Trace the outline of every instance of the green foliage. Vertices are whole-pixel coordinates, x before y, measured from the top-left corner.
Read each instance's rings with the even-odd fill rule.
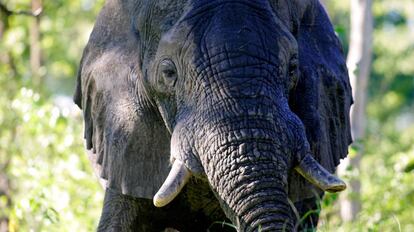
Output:
[[[362,194],[361,196],[362,210],[356,222],[348,223],[343,223],[338,215],[339,207],[338,200],[331,201],[332,196],[328,194],[324,199],[330,203],[323,205],[320,231],[414,231],[413,217],[414,207],[414,184],[414,117],[414,37],[412,21],[414,23],[414,3],[410,0],[381,0],[373,1],[374,25],[374,44],[372,70],[368,91],[369,100],[367,110],[368,121],[366,138],[358,143],[364,144],[364,154],[361,161],[361,168],[359,172],[351,168],[344,177],[347,181],[353,178],[360,178]],[[349,28],[349,21],[344,25],[342,20],[336,20],[340,16],[349,15],[349,8],[344,6],[343,2],[329,1],[328,9],[335,24],[342,28]],[[350,154],[355,153],[351,147]],[[349,194],[352,198],[353,193],[340,193]]]
[[[24,231],[31,229],[35,231],[90,231],[95,228],[102,198],[102,190],[91,173],[88,160],[84,153],[83,146],[79,138],[82,131],[79,111],[73,111],[69,108],[60,108],[48,101],[44,101],[39,94],[23,86],[11,102],[4,102],[10,107],[6,114],[14,112],[14,124],[12,128],[1,136],[0,148],[3,153],[12,155],[8,172],[13,186],[13,192],[12,199],[14,203],[10,214],[12,222],[19,228]]]
[[[43,9],[40,20],[42,59],[43,65],[40,71],[43,81],[47,84],[46,88],[48,92],[70,95],[72,94],[76,73],[82,50],[85,45],[93,26],[96,16],[103,4],[103,0],[76,0],[72,1],[64,0],[55,0],[53,1],[44,1]],[[8,28],[4,35],[0,44],[0,51],[4,54],[10,54],[14,60],[14,67],[7,67],[18,74],[13,78],[18,78],[22,80],[24,84],[30,85],[32,77],[29,65],[30,46],[29,35],[29,28],[32,17],[20,15],[13,15],[8,18]],[[30,10],[30,0],[1,0],[10,10]],[[6,71],[7,65],[0,67],[1,74],[8,72]]]
[[[0,21],[7,24],[0,42],[0,110],[0,171],[6,175],[10,184],[9,195],[0,195],[0,217],[8,217],[10,231],[91,231],[95,230],[102,205],[103,192],[92,172],[83,147],[82,136],[83,138],[81,111],[75,107],[70,98],[62,96],[72,94],[74,87],[76,72],[82,50],[86,43],[97,13],[104,1],[86,0],[78,0],[72,1],[60,0],[58,1],[44,1],[43,11],[40,20],[42,59],[43,64],[40,71],[42,84],[39,88],[33,85],[33,76],[30,69],[30,55],[29,28],[33,17],[22,15],[12,15]],[[30,10],[30,1],[26,0],[1,1],[12,11]]]

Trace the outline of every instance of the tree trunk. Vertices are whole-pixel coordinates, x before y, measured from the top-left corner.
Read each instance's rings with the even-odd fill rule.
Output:
[[[347,63],[351,83],[353,90],[354,104],[351,110],[351,128],[354,141],[354,147],[356,147],[356,154],[352,154],[340,164],[339,172],[343,173],[347,170],[351,170],[353,174],[349,183],[349,195],[341,195],[340,200],[341,212],[341,216],[344,221],[354,221],[361,209],[360,194],[361,184],[359,178],[361,157],[364,151],[363,146],[363,142],[365,135],[366,115],[365,111],[366,107],[366,93],[371,67],[373,22],[372,15],[372,0],[351,0],[351,30],[350,47],[347,59]]]
[[[40,16],[39,14],[42,10],[42,0],[32,0],[31,5],[32,12],[34,16],[31,21],[30,30],[30,63],[32,74],[33,82],[35,87],[39,87],[41,83],[41,77],[40,73],[41,63],[41,56],[40,33]]]

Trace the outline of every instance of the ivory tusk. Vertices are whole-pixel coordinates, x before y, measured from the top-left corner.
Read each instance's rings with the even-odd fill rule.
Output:
[[[311,155],[307,154],[303,160],[294,169],[309,181],[320,188],[325,191],[332,192],[337,192],[342,191],[346,189],[346,185],[344,181],[333,175],[329,172],[316,161]]]
[[[185,166],[181,161],[175,160],[172,166],[170,173],[161,187],[155,195],[153,199],[153,202],[156,207],[162,207],[166,205],[172,201],[180,192],[185,185],[189,180],[192,175],[190,171]]]

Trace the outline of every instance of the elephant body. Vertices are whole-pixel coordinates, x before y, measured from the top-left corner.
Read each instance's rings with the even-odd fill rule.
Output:
[[[106,191],[99,231],[159,231],[169,227],[182,231],[233,231],[232,227],[222,227],[219,222],[232,223],[238,231],[294,231],[317,227],[318,213],[301,220],[307,212],[317,209],[324,190],[334,192],[343,190],[346,184],[332,175],[341,158],[345,158],[350,142],[349,109],[352,102],[351,89],[340,43],[321,4],[316,0],[295,1],[279,0],[107,0],[98,18],[82,57],[74,99],[84,114],[86,147],[89,151],[99,176],[104,180]]]
[[[104,205],[100,222],[97,231],[163,231],[167,228],[173,228],[179,231],[214,231],[235,231],[234,228],[222,223],[225,222],[230,223],[222,211],[218,202],[207,185],[200,188],[200,183],[190,183],[183,190],[181,194],[168,205],[162,208],[158,208],[154,206],[152,200],[143,198],[137,198],[122,194],[116,191],[109,189],[106,190]]]
[[[106,189],[104,204],[101,217],[97,231],[141,231],[152,232],[169,231],[168,228],[173,228],[178,231],[182,232],[205,231],[235,232],[236,230],[222,210],[219,203],[213,193],[211,192],[207,183],[202,184],[198,181],[194,179],[183,189],[181,194],[168,205],[163,208],[158,208],[154,206],[151,199],[131,197],[110,189]],[[302,217],[296,220],[303,219],[295,225],[295,230],[302,231],[306,231],[314,229],[318,223],[319,209],[318,202],[321,198],[313,197],[297,202],[294,204],[297,211]],[[306,217],[302,218],[305,214],[310,214]],[[297,218],[295,214],[291,216]],[[308,213],[312,211],[316,211],[313,213]]]

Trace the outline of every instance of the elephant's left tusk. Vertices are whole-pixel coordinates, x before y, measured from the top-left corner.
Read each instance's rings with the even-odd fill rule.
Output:
[[[155,195],[153,199],[153,202],[156,207],[162,207],[166,205],[172,201],[180,192],[185,185],[189,180],[192,175],[190,171],[185,166],[181,161],[175,160],[172,166],[170,173],[161,187]]]
[[[332,192],[337,192],[342,191],[346,189],[346,185],[344,181],[333,175],[329,172],[316,161],[311,155],[307,154],[304,159],[300,162],[298,166],[295,167],[295,170],[298,172],[309,181],[320,188],[325,191]]]

